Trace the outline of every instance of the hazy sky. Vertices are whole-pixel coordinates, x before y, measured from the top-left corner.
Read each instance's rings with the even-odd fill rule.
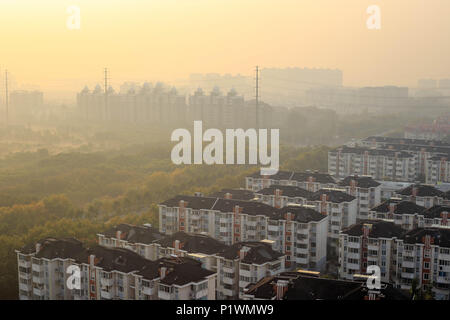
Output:
[[[77,89],[85,82],[90,84],[101,80],[103,67],[108,66],[111,70],[112,83],[116,85],[123,81],[184,78],[193,72],[206,72],[250,74],[257,63],[262,67],[317,67],[343,69],[345,85],[380,85],[384,84],[415,85],[418,78],[431,77],[437,78],[450,77],[450,0],[203,0],[0,0],[0,66],[2,70],[7,67],[18,83],[38,85],[42,90]],[[369,30],[366,26],[368,5],[377,4],[381,9],[381,30]],[[65,11],[70,4],[81,8],[81,30],[70,30],[65,26],[69,14]]]

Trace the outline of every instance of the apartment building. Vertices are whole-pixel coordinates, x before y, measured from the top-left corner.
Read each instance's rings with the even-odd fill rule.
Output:
[[[413,280],[417,281],[417,287],[424,289],[430,286],[435,295],[435,299],[441,300],[448,300],[450,297],[450,229],[446,228],[420,228],[410,231],[401,238],[397,240],[397,246],[395,251],[393,251],[393,265],[395,268],[395,273],[394,284],[399,288],[410,291]]]
[[[244,241],[259,241],[266,238],[266,225],[267,217],[273,216],[277,214],[277,209],[268,205],[259,202],[229,199],[216,198],[197,196],[177,196],[166,201],[159,205],[160,225],[160,232],[167,234],[171,234],[177,231],[182,231],[190,233],[204,233],[228,245]]]
[[[291,205],[281,208],[276,208],[263,203],[247,201],[215,198],[178,196],[165,202],[160,205],[160,231],[168,233],[180,230],[185,230],[190,233],[204,233],[228,245],[245,241],[257,241],[268,240],[273,241],[273,248],[286,255],[286,265],[290,267],[297,265],[314,270],[322,270],[325,264],[326,258],[327,237],[329,226],[329,221],[333,219],[340,222],[331,228],[340,231],[341,225],[344,227],[356,220],[356,203],[355,198],[342,192],[342,194],[331,192],[328,197],[329,203],[324,203],[327,207],[322,214],[317,209],[323,202],[315,202],[313,197],[313,206],[299,206]],[[201,228],[195,229],[195,221],[201,221]],[[328,211],[335,216],[331,217],[326,216]],[[334,205],[333,201],[341,201]]]
[[[341,179],[355,174],[360,175],[370,175],[373,179],[380,180],[403,181],[414,181],[418,176],[416,168],[417,167],[416,160],[413,153],[409,152],[385,149],[373,149],[361,147],[353,147],[343,146],[329,151],[328,156],[328,170],[329,174],[336,178]]]
[[[339,233],[341,230],[356,223],[357,213],[357,198],[346,193],[344,189],[331,189],[322,189],[316,192],[308,199],[307,204],[314,206],[315,209],[322,214],[329,216],[328,227],[328,243],[332,248],[337,250],[338,245]]]
[[[426,183],[449,182],[448,162],[450,151],[450,144],[439,141],[383,137],[368,137],[350,145],[332,150],[329,154],[329,169],[338,177],[342,176],[342,172],[361,170],[367,172],[376,179],[385,179],[390,178],[394,181],[406,181],[425,180]],[[398,156],[403,158],[402,162],[395,158],[395,167],[389,159]],[[387,162],[382,160],[383,156],[387,157]],[[379,161],[374,161],[376,157]],[[409,160],[405,161],[406,156]],[[363,157],[363,163],[360,162]]]
[[[414,184],[396,192],[394,196],[406,200],[411,201],[419,205],[428,208],[437,205],[443,205],[450,204],[450,200],[447,194],[430,185],[418,184]]]
[[[425,178],[425,182],[429,184],[436,184],[444,182],[450,182],[450,151],[449,154],[445,155],[433,156],[427,159],[427,164]]]
[[[379,290],[371,290],[367,288],[364,281],[337,280],[333,279],[321,278],[315,275],[309,275],[302,272],[285,272],[279,275],[266,277],[255,283],[248,286],[243,296],[243,300],[407,300],[409,298],[389,284],[383,283]]]
[[[368,218],[372,220],[388,219],[405,230],[411,230],[420,227],[424,227],[428,221],[426,221],[428,217],[423,212],[427,209],[422,206],[415,204],[414,202],[402,200],[398,198],[393,198],[384,202],[378,206],[370,210]]]
[[[49,238],[38,242],[34,250],[29,247],[18,251],[20,299],[47,300],[101,300],[120,299],[125,300],[170,299],[215,299],[215,293],[216,273],[202,268],[200,262],[189,258],[171,257],[150,261],[130,250],[122,248],[110,248],[99,246],[87,249],[76,239],[59,239]],[[79,287],[71,287],[77,283],[73,281],[71,268],[79,268]]]
[[[217,266],[218,283],[217,284],[217,299],[234,299],[241,298],[245,288],[249,283],[258,281],[262,278],[269,275],[274,275],[285,271],[285,255],[272,249],[271,243],[267,242],[239,242],[229,247],[218,255]]]
[[[98,84],[92,92],[86,86],[77,96],[77,104],[81,117],[86,120],[95,121],[106,121],[136,123],[171,124],[182,124],[186,122],[187,105],[185,97],[179,94],[175,88],[167,88],[161,83],[157,83],[154,87],[149,83],[145,83],[140,87],[134,87],[130,88],[125,92],[116,93],[111,86],[106,91]]]
[[[312,192],[315,192],[323,188],[336,187],[336,180],[327,173],[323,173],[316,171],[295,172],[287,171],[283,171],[279,170],[277,174],[269,176],[261,176],[259,172],[257,172],[250,176],[246,177],[246,189],[256,191],[269,187],[272,185],[287,185],[296,186]]]
[[[290,205],[280,209],[277,217],[269,218],[267,222],[267,239],[273,242],[274,249],[286,255],[286,267],[300,267],[304,269],[311,270],[324,271],[326,264],[328,227],[329,220],[328,216],[320,213],[312,207],[296,205]]]
[[[339,182],[339,187],[344,188],[348,194],[354,196],[357,200],[357,219],[362,220],[367,219],[370,209],[380,204],[381,200],[381,185],[378,181],[373,180],[371,176],[364,176],[352,175],[354,176],[349,176]]]
[[[280,208],[287,206],[289,204],[306,204],[307,200],[313,193],[313,192],[307,190],[299,187],[287,185],[272,185],[270,186],[255,192],[254,195],[260,202],[264,203],[273,207]]]
[[[382,282],[390,282],[392,277],[391,273],[394,267],[392,261],[393,251],[396,247],[396,239],[402,236],[405,231],[400,227],[391,222],[383,221],[363,221],[342,230],[339,236],[339,278],[343,279],[352,280],[355,274],[366,274],[368,266],[375,265],[380,267]]]

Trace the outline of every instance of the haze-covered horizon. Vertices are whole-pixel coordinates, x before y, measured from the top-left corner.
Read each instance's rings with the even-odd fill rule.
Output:
[[[55,1],[5,0],[0,3],[2,51],[0,66],[2,74],[6,67],[19,88],[26,87],[38,88],[48,95],[65,97],[80,90],[86,84],[91,86],[102,82],[103,67],[110,68],[111,86],[118,87],[122,82],[164,81],[175,85],[178,80],[188,78],[190,73],[208,73],[252,75],[254,66],[259,65],[263,68],[282,68],[291,67],[340,69],[344,72],[343,85],[348,86],[415,86],[419,78],[450,78],[450,20],[446,16],[450,9],[450,2],[414,0],[382,1],[349,0],[343,5],[337,1],[325,0],[311,1],[275,0],[241,2],[236,0],[220,1],[199,0],[195,1],[156,0],[152,1],[121,0],[111,1]],[[369,30],[365,24],[369,16],[365,10],[374,3],[381,8],[381,30]],[[81,29],[72,31],[65,26],[69,14],[65,11],[72,4],[81,8]]]

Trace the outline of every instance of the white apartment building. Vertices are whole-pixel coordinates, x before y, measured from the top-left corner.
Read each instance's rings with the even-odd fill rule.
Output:
[[[349,194],[357,198],[357,219],[364,220],[368,218],[369,210],[374,207],[381,203],[381,184],[373,179],[369,176],[364,176],[352,175],[354,176],[349,176],[344,179],[339,183],[339,187],[344,188],[348,194]]]
[[[259,190],[254,193],[255,197],[257,197],[260,202],[264,203],[273,207],[280,208],[287,206],[289,204],[306,204],[307,200],[313,193],[313,192],[307,190],[299,187],[287,185],[270,185],[272,186]]]
[[[370,175],[373,179],[380,180],[403,181],[413,181],[417,178],[416,164],[416,160],[413,153],[402,151],[383,149],[372,149],[360,147],[353,147],[343,146],[328,152],[328,170],[329,174],[337,178],[344,178],[348,176],[356,174],[365,176]]]
[[[269,240],[274,242],[272,248],[286,255],[286,265],[290,267],[300,265],[305,268],[315,270],[323,270],[326,259],[327,236],[329,228],[329,221],[333,219],[340,222],[331,229],[338,229],[356,221],[356,199],[350,195],[331,192],[325,213],[319,213],[317,209],[323,202],[310,201],[315,205],[307,207],[290,205],[282,208],[275,208],[264,203],[236,200],[201,197],[178,196],[165,202],[160,205],[160,232],[184,230],[186,226],[189,232],[204,233],[228,245],[240,242]],[[199,229],[192,229],[191,220],[200,220],[203,227]],[[328,217],[326,212],[334,213],[334,217]],[[331,202],[340,201],[336,206]],[[180,221],[186,222],[183,226]]]
[[[419,205],[428,208],[437,205],[450,205],[450,199],[448,199],[448,194],[445,193],[430,185],[418,184],[414,184],[396,192],[394,196],[406,200],[411,201]]]
[[[281,273],[285,270],[285,257],[283,254],[273,250],[271,244],[267,242],[242,242],[233,245],[218,255],[217,266],[217,275],[218,279],[217,290],[217,299],[234,299],[241,298],[245,288],[248,284],[258,281],[264,277]]]
[[[329,216],[328,227],[328,243],[333,249],[337,249],[339,234],[341,230],[350,226],[356,223],[357,213],[357,200],[355,197],[348,194],[342,189],[321,189],[308,199],[307,204],[314,206],[316,210],[324,215]]]
[[[36,249],[28,248],[18,250],[20,299],[49,300],[99,300],[104,299],[141,300],[164,299],[215,299],[216,273],[202,268],[199,262],[190,258],[172,257],[151,261],[144,258],[130,250],[122,248],[111,248],[96,246],[90,249],[85,249],[80,242],[74,239],[60,239],[48,238],[36,243]],[[80,287],[71,288],[68,284],[75,284],[69,278],[72,274],[69,267],[79,267],[80,275]],[[31,268],[27,267],[31,262]]]
[[[404,201],[398,198],[392,198],[387,200],[378,206],[370,210],[368,219],[373,220],[388,219],[405,230],[411,230],[419,227],[423,227],[429,223],[428,216],[424,213],[426,209],[425,207],[418,205],[410,201]]]
[[[336,180],[327,173],[321,173],[317,171],[294,172],[286,171],[278,171],[277,174],[269,176],[261,176],[259,172],[257,172],[250,176],[246,177],[246,189],[256,191],[269,187],[272,185],[288,185],[302,188],[312,192],[316,192],[320,189],[325,188],[336,187]]]
[[[267,239],[273,242],[273,248],[286,256],[286,267],[298,267],[309,270],[323,271],[326,265],[327,241],[329,217],[317,211],[310,206],[290,205],[280,209],[279,216],[275,218],[269,218],[267,224]]]
[[[366,274],[368,266],[375,265],[380,267],[382,282],[390,282],[392,277],[391,272],[393,268],[392,261],[392,253],[396,245],[396,239],[402,236],[405,230],[391,222],[383,221],[372,221],[370,222],[361,222],[341,231],[339,238],[339,278],[343,279],[352,280],[355,274]]]
[[[431,287],[436,299],[448,300],[450,296],[450,229],[446,228],[420,228],[410,231],[400,239],[398,239],[396,249],[393,253],[393,264],[395,272],[394,283],[397,287],[406,290],[410,290],[413,279],[417,280],[417,285],[422,288]]]

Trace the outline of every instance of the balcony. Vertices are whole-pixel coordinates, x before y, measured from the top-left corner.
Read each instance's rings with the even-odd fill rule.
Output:
[[[142,292],[146,295],[153,296],[155,293],[155,289],[154,287],[150,288],[152,287],[143,287]]]
[[[409,279],[414,279],[415,275],[416,274],[412,273],[402,272],[401,275],[402,278]]]
[[[173,294],[171,294],[171,293],[159,290],[158,293],[158,298],[162,300],[174,300]]]
[[[40,297],[44,296],[45,292],[44,289],[34,288],[33,289],[33,294]]]
[[[222,266],[222,269],[224,273],[233,273],[235,272],[235,268],[233,267],[226,266]]]
[[[277,225],[270,225],[269,223],[268,228],[267,226],[269,232],[278,232],[279,230],[279,226]]]
[[[20,259],[18,264],[20,266],[18,267],[29,268],[31,267],[31,261],[21,260]]]
[[[25,291],[31,291],[32,287],[30,284],[19,283],[19,289]]]
[[[231,297],[235,296],[234,292],[232,291],[234,290],[223,288],[221,291],[223,295],[228,296],[226,297]]]
[[[32,278],[32,274],[31,273],[19,272],[19,274],[20,278],[24,279],[29,280]]]
[[[415,268],[415,266],[414,262],[407,261],[403,261],[402,263],[402,267],[407,268]]]
[[[234,278],[224,277],[223,277],[222,281],[224,284],[233,285],[235,281],[235,279]]]
[[[33,283],[42,284],[44,283],[44,278],[42,277],[33,276]]]
[[[241,277],[242,276],[247,277],[251,277],[251,271],[249,270],[244,270],[241,268],[239,273]]]
[[[39,273],[43,271],[43,266],[38,264],[34,264],[33,262],[32,267],[32,271],[36,272],[40,272]]]
[[[112,299],[112,295],[113,296],[111,292],[105,291],[102,290],[101,293],[101,298],[104,299]]]
[[[194,295],[195,299],[199,299],[208,295],[208,289],[206,288],[195,292]]]
[[[104,286],[112,286],[113,284],[113,279],[111,278],[101,278],[101,285]]]

